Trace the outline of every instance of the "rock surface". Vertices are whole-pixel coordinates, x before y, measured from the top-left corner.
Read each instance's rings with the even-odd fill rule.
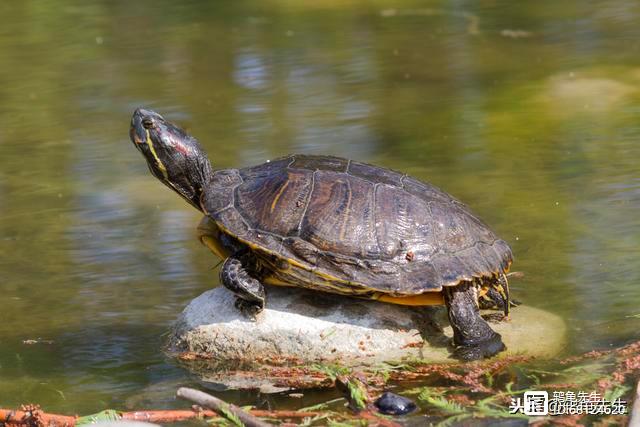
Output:
[[[267,292],[267,307],[254,321],[244,318],[234,307],[235,296],[222,286],[204,293],[192,301],[183,312],[177,322],[170,343],[173,350],[220,361],[259,362],[263,363],[289,361],[300,364],[319,362],[338,362],[351,365],[416,358],[436,362],[451,361],[449,345],[452,335],[444,307],[425,307],[413,308],[307,291],[295,288],[268,287]],[[492,327],[501,334],[508,350],[505,354],[525,354],[535,356],[549,357],[559,352],[564,342],[565,324],[558,316],[533,307],[521,306],[512,310],[511,321],[492,323]]]

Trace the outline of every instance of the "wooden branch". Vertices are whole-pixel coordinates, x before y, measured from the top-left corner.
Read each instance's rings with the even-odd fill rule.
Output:
[[[71,427],[75,426],[77,417],[55,414],[44,413],[40,410],[18,410],[0,409],[0,422],[12,427],[21,426],[44,426]],[[201,418],[216,418],[220,416],[214,411],[206,409],[200,410],[193,409],[191,410],[145,410],[119,413],[121,420],[138,421],[143,421],[153,423],[169,423]],[[251,410],[250,413],[256,417],[278,419],[300,419],[318,416],[320,412],[315,411],[267,410]]]
[[[143,421],[153,423],[168,423],[200,418],[214,418],[221,417],[215,411],[207,409],[201,410],[151,410],[145,411],[125,412],[121,414],[123,420],[138,421]],[[253,416],[262,418],[285,419],[299,419],[318,416],[321,412],[309,412],[278,410],[273,411],[265,410],[251,410],[250,412]]]
[[[213,410],[219,414],[228,417],[226,413],[230,413],[234,415],[248,427],[271,427],[271,425],[261,420],[238,407],[201,391],[183,387],[178,389],[177,394],[178,397],[191,401],[199,405]]]
[[[14,410],[0,409],[0,424],[3,424],[15,426],[46,426],[71,427],[75,426],[76,420],[77,417],[45,413],[38,408],[34,406],[29,405],[29,407],[23,407],[22,410]]]

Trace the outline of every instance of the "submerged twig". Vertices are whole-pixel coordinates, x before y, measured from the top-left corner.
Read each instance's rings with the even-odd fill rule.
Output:
[[[264,422],[238,407],[213,396],[198,390],[183,387],[178,389],[177,396],[213,410],[223,416],[240,425],[244,424],[248,427],[271,427],[268,423]],[[237,422],[239,419],[240,423]]]

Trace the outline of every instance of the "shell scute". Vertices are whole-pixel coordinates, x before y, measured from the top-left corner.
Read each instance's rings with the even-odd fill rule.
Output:
[[[498,272],[507,270],[512,258],[510,247],[501,240],[464,205],[438,188],[390,170],[335,157],[295,155],[229,174],[231,180],[226,184],[212,185],[203,201],[203,205],[222,209],[211,216],[228,234],[239,239],[257,253],[268,256],[275,275],[296,285],[322,289],[332,292],[360,294],[368,292],[379,292],[397,295],[412,295],[441,289],[475,277],[492,277]],[[293,266],[287,274],[276,266],[282,264]],[[271,257],[278,257],[282,262],[274,262]]]
[[[385,184],[397,187],[402,186],[402,180],[403,174],[388,169],[378,168],[372,168],[369,164],[352,161],[349,166],[348,173],[353,176],[359,177],[367,180],[371,182]]]
[[[331,156],[321,156],[308,155],[304,156],[294,156],[294,161],[288,166],[293,169],[320,170],[324,171],[345,172],[349,164],[348,160],[343,158]]]

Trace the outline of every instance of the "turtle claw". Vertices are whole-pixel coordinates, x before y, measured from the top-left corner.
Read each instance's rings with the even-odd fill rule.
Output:
[[[491,337],[478,343],[457,346],[452,355],[457,359],[464,361],[471,361],[489,358],[507,349],[498,333],[494,333]]]
[[[240,311],[243,316],[255,322],[257,316],[264,308],[264,302],[249,301],[241,298],[237,298],[234,305],[236,309]]]
[[[481,316],[487,323],[491,323],[498,324],[502,322],[510,319],[502,313],[497,313],[492,313],[484,314]]]

